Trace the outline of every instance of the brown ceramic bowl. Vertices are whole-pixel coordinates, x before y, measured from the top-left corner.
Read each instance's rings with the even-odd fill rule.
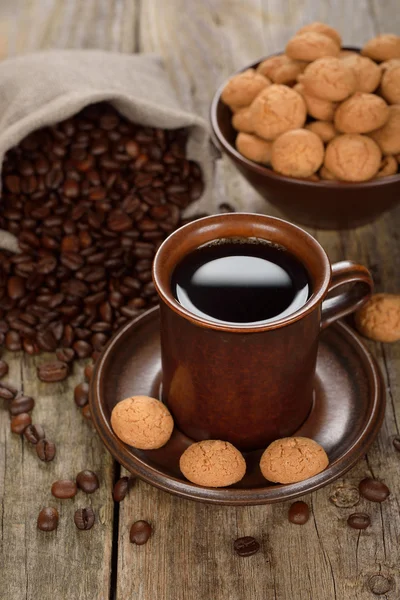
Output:
[[[369,223],[397,204],[400,199],[400,174],[358,183],[336,182],[327,181],[313,182],[281,175],[266,167],[245,158],[235,148],[236,131],[231,124],[232,113],[229,107],[222,102],[220,97],[226,82],[224,82],[216,92],[211,105],[211,125],[217,145],[232,161],[249,183],[269,202],[278,208],[287,219],[306,226],[324,229],[349,229]],[[239,70],[240,72],[249,68],[256,68],[265,57]],[[349,47],[344,49],[359,51],[358,48]]]

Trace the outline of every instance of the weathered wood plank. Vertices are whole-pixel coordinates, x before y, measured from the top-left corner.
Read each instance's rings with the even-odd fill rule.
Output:
[[[16,599],[47,599],[71,597],[108,600],[111,563],[111,548],[113,513],[113,504],[110,491],[112,487],[113,465],[111,458],[104,449],[92,425],[84,420],[74,403],[72,390],[83,378],[83,365],[76,365],[72,376],[62,384],[42,384],[37,379],[35,366],[46,359],[45,355],[34,359],[7,354],[10,366],[9,381],[37,400],[32,414],[34,422],[42,424],[49,438],[57,444],[57,455],[52,463],[43,463],[38,459],[35,449],[20,436],[10,433],[9,419],[5,410],[1,414],[0,445],[3,454],[0,466],[2,517],[0,598]],[[92,495],[87,495],[80,491],[74,499],[61,501],[52,497],[50,490],[52,482],[64,478],[74,478],[79,471],[87,468],[99,473],[101,488]],[[37,530],[36,521],[39,510],[46,505],[56,507],[60,515],[58,531],[53,533],[44,533]],[[96,523],[91,531],[77,531],[73,521],[75,509],[91,505],[96,514]]]
[[[36,376],[36,366],[44,357],[32,359],[21,354],[13,355],[7,353],[6,357],[10,365],[9,381],[18,386],[23,385],[24,391],[37,399],[33,415],[34,422],[43,424],[49,437],[57,444],[57,455],[53,463],[41,463],[33,449],[19,436],[11,434],[7,411],[1,407],[0,418],[0,598],[11,600],[46,600],[74,598],[88,600],[108,600],[110,593],[110,580],[114,506],[111,495],[114,466],[112,459],[105,450],[91,424],[85,421],[73,401],[73,389],[82,379],[83,365],[76,365],[72,376],[65,383],[47,385],[39,382]],[[88,0],[84,2],[77,0],[15,0],[0,4],[0,34],[5,38],[8,54],[13,55],[45,48],[69,48],[94,47],[127,52],[133,51],[136,13],[136,3],[132,0]],[[50,491],[52,482],[60,478],[74,478],[79,471],[87,467],[99,473],[101,488],[90,497],[79,491],[74,500],[60,501],[52,497]],[[61,514],[57,532],[47,534],[36,530],[37,513],[44,506],[56,506]],[[96,515],[96,523],[91,531],[77,531],[73,519],[76,508],[92,505]]]
[[[145,600],[150,598],[181,599],[201,598],[207,600],[218,598],[241,599],[245,597],[308,600],[366,600],[371,597],[370,577],[378,573],[392,579],[392,587],[386,598],[395,600],[400,581],[396,568],[399,558],[396,542],[399,532],[398,506],[399,486],[397,474],[399,458],[391,448],[391,437],[397,430],[399,403],[399,367],[397,346],[371,345],[385,371],[386,384],[390,390],[389,406],[383,430],[366,460],[361,461],[343,480],[356,487],[362,477],[373,474],[386,480],[393,491],[391,499],[381,507],[361,500],[357,507],[339,508],[328,500],[341,481],[304,498],[312,507],[312,517],[306,527],[298,528],[287,522],[288,503],[272,506],[240,508],[207,506],[178,499],[139,483],[120,508],[118,599],[129,597]],[[260,56],[279,50],[300,26],[314,20],[326,21],[340,29],[345,44],[360,45],[376,33],[376,17],[371,11],[369,2],[324,1],[218,1],[209,5],[176,1],[163,6],[152,0],[141,5],[141,49],[162,54],[178,95],[185,106],[206,116],[214,90],[230,73]],[[351,257],[379,270],[382,290],[399,291],[398,247],[392,239],[400,212],[396,211],[375,226],[343,234],[319,232],[318,237],[334,261]],[[232,202],[238,207],[249,206],[273,214],[269,206],[262,203],[224,158],[217,167],[221,200]],[[136,519],[147,519],[154,525],[154,536],[147,546],[139,548],[129,544],[129,525]],[[250,559],[239,559],[232,551],[232,541],[240,535],[255,535],[262,542],[262,551]],[[346,526],[346,518],[355,510],[365,510],[371,514],[373,525],[367,532],[357,533]],[[135,561],[135,578],[129,568]]]

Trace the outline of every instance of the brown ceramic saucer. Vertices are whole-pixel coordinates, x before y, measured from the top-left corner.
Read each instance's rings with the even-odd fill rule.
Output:
[[[92,419],[105,445],[116,460],[132,473],[159,488],[185,498],[219,504],[247,505],[269,503],[287,500],[322,487],[344,474],[364,455],[378,433],[384,415],[385,395],[380,373],[374,359],[354,332],[342,323],[333,324],[321,334],[316,373],[314,405],[306,421],[296,434],[313,438],[326,449],[331,464],[324,472],[303,482],[287,485],[270,484],[261,475],[258,465],[262,450],[245,454],[248,472],[240,484],[227,488],[205,488],[190,483],[180,474],[179,457],[192,441],[176,429],[168,444],[159,450],[140,451],[121,442],[112,431],[110,424],[110,414],[116,403],[126,397],[141,394],[160,398],[161,370],[159,327],[159,309],[155,307],[124,327],[111,341],[98,361],[91,383],[90,400]]]

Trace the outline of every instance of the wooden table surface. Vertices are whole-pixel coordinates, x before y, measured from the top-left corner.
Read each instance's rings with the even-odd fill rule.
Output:
[[[46,357],[28,358],[21,354],[6,357],[10,364],[9,379],[35,398],[34,421],[43,424],[59,448],[54,463],[41,463],[19,436],[10,434],[8,412],[0,411],[0,600],[105,600],[111,598],[126,600],[365,600],[377,597],[395,600],[400,599],[400,454],[393,452],[392,437],[399,432],[400,408],[400,344],[369,344],[384,375],[388,404],[383,428],[369,453],[341,480],[304,498],[313,510],[311,520],[303,527],[292,526],[287,519],[288,503],[247,508],[219,507],[182,500],[137,481],[128,499],[119,506],[112,504],[111,485],[120,470],[102,446],[92,426],[83,420],[73,401],[73,387],[82,380],[83,364],[75,367],[74,374],[65,383],[45,385],[37,382],[35,367]],[[360,45],[379,32],[400,33],[399,0],[143,0],[2,0],[0,4],[0,34],[5,40],[5,52],[11,55],[47,48],[98,48],[127,52],[154,52],[163,56],[169,74],[185,108],[207,116],[209,103],[216,87],[230,72],[259,57],[283,48],[288,38],[301,26],[316,19],[338,27],[346,45]],[[334,260],[355,259],[372,268],[377,291],[400,292],[399,207],[372,225],[344,233],[312,231]],[[365,475],[384,479],[393,493],[381,506],[361,499],[355,510],[369,512],[373,525],[362,533],[348,528],[345,521],[355,507],[336,507],[329,498],[344,485],[355,486]],[[101,475],[101,489],[86,500],[55,501],[50,494],[50,485],[55,479],[72,477],[82,468],[91,468]],[[221,201],[251,199],[253,208],[273,214],[225,159],[218,161],[216,175]],[[42,505],[58,506],[61,520],[57,532],[47,535],[36,530],[36,517]],[[154,525],[154,534],[147,545],[140,547],[129,544],[129,525],[136,519],[146,519]],[[90,532],[78,532],[73,523],[74,510],[84,502],[92,505],[99,519]],[[247,559],[237,557],[231,548],[234,538],[252,534],[261,541],[262,551]]]

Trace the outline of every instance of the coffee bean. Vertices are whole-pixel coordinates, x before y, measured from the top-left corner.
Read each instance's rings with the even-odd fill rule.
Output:
[[[249,536],[244,536],[246,537],[238,538],[234,543],[234,550],[239,556],[244,557],[250,556],[257,553],[260,549],[260,545],[258,541],[253,537]]]
[[[57,259],[53,256],[47,256],[41,259],[40,259],[36,266],[36,272],[43,275],[47,275],[51,273],[56,269],[57,265]]]
[[[393,445],[395,449],[399,452],[400,452],[400,436],[397,436],[393,438]]]
[[[75,356],[75,351],[71,348],[60,348],[56,350],[56,356],[58,360],[62,362],[69,363],[73,361]]]
[[[58,512],[55,508],[49,507],[44,507],[40,512],[38,516],[37,523],[37,528],[42,531],[48,532],[53,531],[57,529],[59,516]]]
[[[289,521],[294,524],[302,525],[306,523],[309,519],[309,507],[305,502],[301,501],[297,501],[292,504],[289,509],[288,516]]]
[[[92,417],[91,416],[90,406],[91,405],[87,404],[83,407],[82,412],[82,414],[85,419],[90,420],[91,420]]]
[[[53,460],[56,454],[56,447],[54,443],[44,438],[39,441],[36,445],[36,451],[39,459],[45,462],[49,462]]]
[[[72,498],[76,495],[77,491],[77,486],[75,481],[69,480],[58,480],[52,484],[51,491],[53,496],[59,499],[68,499]]]
[[[75,511],[74,520],[76,527],[80,530],[88,530],[92,528],[94,524],[95,520],[95,513],[91,507],[87,507],[85,508],[81,508]]]
[[[18,351],[22,349],[21,339],[19,334],[15,331],[9,331],[6,333],[5,342],[6,349],[13,352]]]
[[[6,400],[13,400],[15,394],[4,385],[2,384],[0,384],[0,398],[2,398]]]
[[[68,375],[68,366],[65,362],[59,361],[44,363],[37,368],[37,373],[40,380],[44,382],[59,382],[65,380]]]
[[[91,364],[88,365],[87,364],[84,370],[84,375],[89,383],[92,377],[94,366]]]
[[[75,387],[74,394],[74,399],[77,406],[82,408],[83,407],[88,403],[89,393],[89,387],[88,383],[84,382],[84,383],[79,384]]]
[[[57,341],[54,336],[50,328],[43,331],[39,331],[36,338],[38,344],[41,349],[48,352],[54,352],[57,347]]]
[[[132,524],[130,531],[129,537],[131,543],[138,545],[142,545],[146,544],[150,537],[152,533],[152,529],[151,525],[147,522],[143,520],[139,520]]]
[[[39,441],[45,438],[45,432],[42,426],[41,425],[37,425],[31,424],[33,425],[28,425],[24,432],[24,436],[28,442],[32,444],[32,445],[36,445]]]
[[[368,500],[374,502],[383,502],[390,495],[390,491],[388,487],[382,482],[372,478],[364,478],[359,484],[359,491],[362,496]]]
[[[81,341],[78,341],[73,344],[73,348],[76,354],[79,358],[86,358],[90,356],[93,350],[90,344],[83,340],[79,340]]]
[[[70,270],[75,271],[79,270],[84,264],[84,258],[79,254],[72,252],[66,252],[60,255],[60,259],[61,263]]]
[[[371,523],[369,515],[365,513],[353,513],[348,517],[347,522],[347,523],[351,528],[361,530],[365,529],[369,527]]]
[[[77,485],[79,489],[80,489],[86,493],[91,494],[95,492],[99,487],[99,481],[97,475],[93,471],[89,470],[84,470],[77,474],[76,481]]]
[[[9,410],[11,415],[15,416],[23,413],[27,413],[33,410],[35,403],[34,399],[31,397],[23,395],[19,395],[12,400],[9,406]]]
[[[115,502],[119,502],[123,501],[127,494],[130,488],[132,481],[130,477],[124,476],[117,481],[114,486],[113,491],[113,498]]]
[[[25,291],[25,285],[23,277],[14,276],[9,278],[7,285],[7,292],[10,298],[14,300],[20,299],[24,295]]]
[[[9,370],[9,367],[7,362],[3,360],[0,360],[0,379],[7,375]]]
[[[12,418],[11,421],[11,431],[14,433],[18,434],[22,434],[25,430],[27,426],[31,424],[31,416],[27,413],[20,413]]]

